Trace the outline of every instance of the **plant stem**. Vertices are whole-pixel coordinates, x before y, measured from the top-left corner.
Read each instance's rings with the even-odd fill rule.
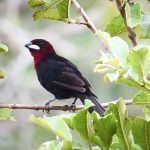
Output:
[[[122,4],[121,0],[116,0],[117,7],[123,19],[126,26],[128,32],[128,36],[134,46],[138,45],[137,44],[136,34],[135,33],[132,29],[132,28],[127,25],[126,15],[125,8],[126,4]]]
[[[81,15],[85,22],[87,27],[95,34],[97,34],[97,30],[94,24],[90,19],[86,13],[85,12],[83,8],[84,7],[81,7],[79,3],[75,0],[71,0],[72,4],[74,5],[77,10]],[[105,41],[102,37],[98,36],[97,36],[99,40],[102,47],[102,50],[106,52],[111,52],[111,50],[107,42],[105,42]]]
[[[47,110],[45,111],[55,110],[70,111],[72,110],[72,107],[67,105],[61,106],[47,106],[33,105],[13,104],[0,104],[0,108],[4,108],[15,109],[21,109],[34,110],[38,110],[36,111],[41,110]],[[76,106],[75,110],[80,110],[84,108],[85,107],[81,105],[77,105],[79,106]],[[130,105],[132,104],[132,100],[125,100],[126,105]],[[101,105],[105,108],[107,108],[109,103],[102,103]],[[115,102],[117,101],[112,101]]]

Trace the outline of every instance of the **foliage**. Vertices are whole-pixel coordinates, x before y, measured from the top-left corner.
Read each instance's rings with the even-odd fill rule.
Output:
[[[31,115],[29,120],[55,133],[58,138],[57,140],[50,141],[45,143],[41,145],[39,149],[42,150],[42,149],[49,150],[53,147],[58,147],[55,149],[63,149],[66,143],[67,145],[65,150],[74,149],[78,150],[85,149],[88,145],[90,150],[94,149],[95,144],[99,150],[120,149],[129,150],[133,149],[137,150],[142,148],[144,150],[148,150],[150,146],[149,139],[150,135],[150,126],[149,121],[143,118],[138,116],[134,120],[129,117],[126,106],[123,100],[119,99],[116,103],[110,103],[104,117],[99,117],[94,111],[91,115],[88,111],[88,108],[83,109],[78,112],[74,114],[68,115],[60,115],[53,117],[37,118]],[[71,136],[71,130],[78,133],[83,140],[87,143],[87,146],[83,146],[82,143],[78,144],[74,142],[74,136]]]
[[[2,108],[4,109],[0,109],[0,120],[14,120],[14,118],[12,114],[13,112],[13,110],[6,108]]]
[[[106,53],[103,52],[98,61],[96,61],[96,66],[94,70],[96,72],[106,71],[107,72],[104,79],[108,81],[127,85],[140,90],[138,94],[133,97],[133,104],[137,105],[146,105],[143,112],[149,112],[150,92],[150,82],[149,78],[150,68],[150,47],[144,45],[140,46],[140,45],[133,47],[131,50],[128,45],[124,40],[119,37],[114,36],[127,31],[127,26],[135,29],[140,28],[137,33],[139,37],[145,38],[149,38],[149,28],[150,24],[148,22],[150,17],[148,12],[147,14],[141,12],[141,4],[137,1],[131,3],[125,1],[121,1],[124,6],[126,17],[126,25],[120,14],[114,17],[110,23],[106,27],[105,32],[98,30],[96,33],[96,35],[103,39],[108,45],[111,51]],[[99,118],[96,113],[89,114],[86,108],[73,115],[65,118],[64,121],[74,132],[78,132],[81,138],[85,140],[90,150],[95,143],[100,149],[106,150],[111,148],[114,149],[123,149],[127,150],[134,149],[149,149],[150,143],[145,141],[148,141],[149,133],[148,131],[149,127],[149,122],[143,118],[136,117],[133,121],[128,115],[127,110],[123,100],[119,100],[116,104],[110,103],[107,111],[104,117]],[[52,6],[57,7],[60,1],[41,1],[37,4],[38,0],[29,0],[29,5],[33,10],[37,7],[42,6],[43,11],[44,15],[35,17],[36,11],[33,16],[35,20],[40,19],[45,19],[66,21],[69,17],[68,12],[70,3],[69,0],[66,9],[63,9],[61,13],[65,13],[63,12],[66,11],[65,17],[58,17],[56,14],[55,17],[44,17],[47,16],[47,10],[51,12],[48,12],[49,16],[52,12],[51,10]],[[75,146],[72,140],[72,150]],[[77,149],[83,149],[83,145],[82,147],[76,148]],[[57,133],[56,136],[62,137]],[[146,137],[142,139],[142,137]]]
[[[149,39],[150,37],[150,13],[144,12],[141,13],[141,6],[139,2],[136,3],[131,5],[127,4],[125,8],[127,17],[127,22],[128,26],[129,26],[135,30],[138,37],[138,38],[145,39]],[[110,33],[111,36],[114,36],[127,31],[126,25],[125,24],[121,16],[119,15],[117,16],[115,16],[108,24],[105,29],[106,32]]]
[[[34,20],[45,19],[57,20],[64,21],[68,19],[69,17],[69,13],[68,9],[69,11],[70,1],[68,0],[47,0],[49,1],[41,0],[29,0],[28,4],[30,8],[34,9],[35,11],[33,15]]]
[[[9,51],[8,50],[8,47],[5,45],[1,43],[0,44],[0,53],[5,52]],[[0,79],[4,78],[4,76],[5,76],[3,71],[1,69],[0,72]]]

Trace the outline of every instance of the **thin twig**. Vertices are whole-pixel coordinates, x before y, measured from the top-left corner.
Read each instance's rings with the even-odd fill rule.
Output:
[[[36,111],[41,110],[47,110],[45,111],[55,110],[70,111],[72,110],[72,107],[67,105],[61,106],[49,106],[48,108],[48,106],[32,105],[15,104],[0,104],[0,108],[4,108],[15,109],[21,109],[34,110],[38,110]],[[83,105],[79,105],[75,107],[76,112],[78,110],[79,110],[83,109]],[[131,105],[132,104],[132,100],[125,100],[125,104],[127,105]],[[102,103],[101,105],[105,108],[107,108],[109,104],[110,103]],[[113,101],[114,103],[117,101]]]
[[[76,24],[83,25],[87,26],[87,23],[78,21],[79,20],[74,20],[70,19],[65,21],[69,24]]]
[[[128,36],[134,46],[138,45],[137,44],[136,34],[135,33],[132,29],[132,28],[127,25],[126,15],[125,11],[125,7],[126,5],[121,3],[121,0],[116,0],[117,7],[123,19],[126,26],[128,32]],[[131,4],[131,3],[132,2],[128,3]]]
[[[95,34],[96,34],[98,30],[96,28],[94,24],[87,15],[84,10],[83,7],[81,7],[79,3],[75,0],[71,0],[72,4],[74,5],[77,10],[81,15],[83,18],[85,22],[87,27]],[[99,36],[97,36],[101,44],[102,48],[102,50],[109,52],[111,52],[111,50],[109,46],[104,40],[105,39],[103,39]]]
[[[83,18],[87,24],[88,28],[94,33],[96,33],[97,30],[95,26],[91,20],[89,18],[85,12],[83,8],[84,7],[81,7],[79,3],[75,0],[72,0],[72,3],[76,8]]]
[[[17,104],[0,104],[0,108],[4,108],[15,109],[24,109],[35,110],[39,111],[37,110],[47,110],[45,111],[55,110],[70,111],[71,110],[71,106],[66,105],[62,106],[45,106],[35,105],[31,105]],[[80,106],[76,107],[76,110],[79,110],[83,108],[83,106]]]

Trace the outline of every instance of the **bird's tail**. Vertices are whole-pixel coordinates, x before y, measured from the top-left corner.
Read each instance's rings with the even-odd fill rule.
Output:
[[[97,101],[95,96],[91,95],[92,96],[86,96],[86,99],[88,99],[92,101],[94,105],[95,106],[93,106],[89,108],[89,112],[91,112],[95,111],[101,116],[103,116],[105,111],[104,107]],[[83,100],[82,98],[81,100],[84,104],[85,99]]]

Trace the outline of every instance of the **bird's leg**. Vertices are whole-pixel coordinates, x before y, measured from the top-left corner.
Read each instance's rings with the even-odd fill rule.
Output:
[[[49,101],[45,103],[45,106],[49,106],[49,104],[55,100],[57,99],[55,97],[53,100],[49,100]]]
[[[56,100],[56,98],[55,98],[51,100],[50,100],[47,102],[46,102],[44,106],[45,106],[49,107],[50,103]],[[46,110],[45,109],[46,113],[50,114],[50,110]],[[44,113],[44,110],[43,111]]]
[[[74,113],[76,107],[75,104],[78,98],[76,97],[71,105],[71,109]]]

